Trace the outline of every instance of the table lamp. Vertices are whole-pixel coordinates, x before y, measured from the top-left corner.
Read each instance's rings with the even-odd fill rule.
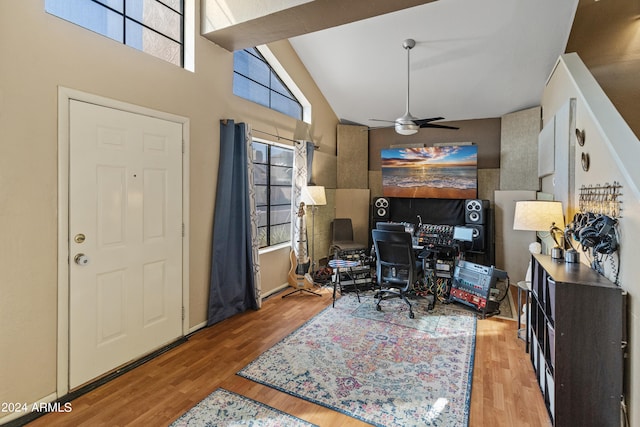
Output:
[[[564,223],[564,219],[562,203],[558,201],[517,201],[515,207],[513,230],[535,231],[539,233],[543,231],[548,231],[550,237],[554,240],[555,245],[551,252],[552,259],[562,259],[564,250],[564,237],[563,233]],[[540,238],[545,237],[538,234]],[[562,246],[559,242],[562,241]]]

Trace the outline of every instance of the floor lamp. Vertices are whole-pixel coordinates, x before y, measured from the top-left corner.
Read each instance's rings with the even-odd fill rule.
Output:
[[[315,262],[315,212],[318,206],[326,205],[326,195],[324,186],[307,186],[302,188],[301,199],[307,206],[311,206],[312,220],[312,239],[311,262],[311,275],[315,282],[316,263]]]

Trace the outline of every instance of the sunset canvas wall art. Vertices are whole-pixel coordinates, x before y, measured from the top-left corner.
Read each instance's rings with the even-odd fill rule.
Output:
[[[381,150],[383,196],[388,197],[417,198],[471,199],[477,198],[477,145],[454,145],[449,146],[420,147],[416,148],[393,148]]]

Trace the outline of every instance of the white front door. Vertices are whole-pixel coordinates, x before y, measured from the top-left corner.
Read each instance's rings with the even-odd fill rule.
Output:
[[[69,230],[69,386],[73,389],[121,365],[138,358],[182,336],[182,222],[182,124],[78,101],[70,100]]]

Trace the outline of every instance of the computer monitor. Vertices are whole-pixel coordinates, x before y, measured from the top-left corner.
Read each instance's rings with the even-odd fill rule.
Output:
[[[473,237],[474,229],[469,227],[455,226],[453,233],[453,240],[465,242],[473,242]]]

